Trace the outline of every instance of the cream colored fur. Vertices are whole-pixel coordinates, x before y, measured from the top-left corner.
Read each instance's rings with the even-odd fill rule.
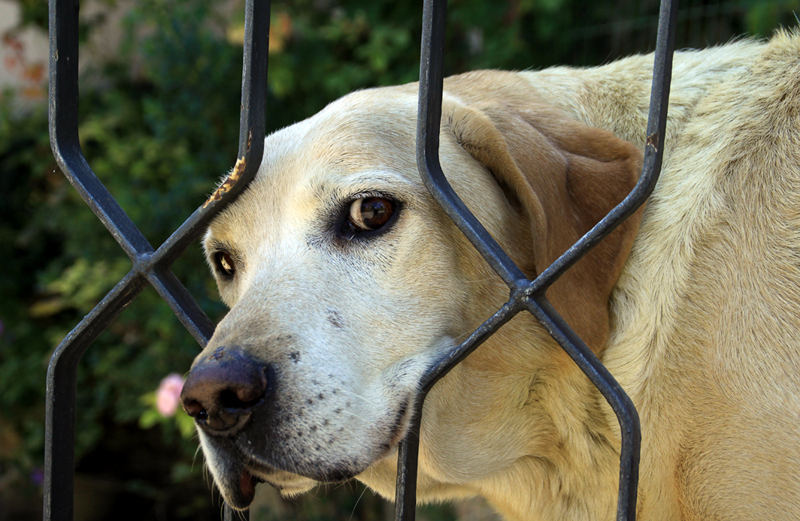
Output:
[[[786,32],[765,43],[742,41],[711,49],[676,54],[663,171],[636,232],[639,215],[615,238],[607,256],[581,263],[551,291],[554,305],[581,333],[629,395],[640,413],[643,434],[638,514],[640,520],[800,520],[800,36]],[[275,393],[283,408],[295,412],[259,435],[276,440],[283,453],[232,455],[201,431],[206,458],[224,496],[229,495],[231,461],[257,461],[255,474],[292,495],[316,483],[295,473],[325,479],[325,461],[346,459],[357,478],[390,499],[394,494],[396,446],[409,422],[403,404],[413,397],[422,372],[444,350],[458,343],[507,299],[508,290],[429,197],[418,177],[414,155],[416,85],[361,91],[337,101],[312,118],[269,136],[259,175],[243,196],[211,225],[205,244],[210,256],[221,248],[234,254],[238,269],[232,282],[218,277],[221,294],[231,308],[200,359],[221,345],[237,345],[277,368]],[[532,317],[519,315],[435,386],[424,405],[418,497],[425,502],[481,495],[509,520],[611,520],[616,508],[619,438],[616,418],[594,388]],[[616,156],[591,162],[628,172],[641,158],[624,141],[643,149],[653,56],[636,56],[593,69],[560,68],[517,73],[484,72],[461,76],[447,83],[440,160],[454,188],[511,256],[532,276],[562,245],[549,246],[552,234],[572,236],[573,213],[628,186],[627,177],[613,191],[602,182],[568,195],[582,203],[569,210],[549,195],[547,178],[528,192],[516,184],[535,177],[503,177],[502,169],[534,170],[551,160],[568,168],[605,150],[560,152],[585,142],[613,144]],[[329,223],[354,194],[390,194],[403,202],[390,231],[365,241],[337,241]],[[530,124],[541,132],[548,153],[526,150],[521,128]]]

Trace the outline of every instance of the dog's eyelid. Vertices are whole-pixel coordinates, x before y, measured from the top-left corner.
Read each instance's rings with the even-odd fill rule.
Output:
[[[230,245],[226,243],[216,239],[211,239],[206,240],[205,245],[205,250],[208,256],[213,256],[217,252],[221,251],[225,251],[230,252],[234,250]]]
[[[355,201],[359,199],[372,198],[382,198],[391,200],[396,202],[397,198],[390,193],[377,190],[364,190],[354,192],[347,196],[343,198],[347,203],[348,205]]]

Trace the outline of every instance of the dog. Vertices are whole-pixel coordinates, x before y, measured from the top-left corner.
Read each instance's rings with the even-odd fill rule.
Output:
[[[362,90],[339,99],[311,118],[267,136],[260,172],[244,193],[212,222],[203,243],[223,300],[231,308],[190,370],[182,395],[184,409],[195,418],[207,464],[225,500],[236,510],[249,507],[257,482],[266,481],[290,496],[320,484],[356,478],[387,498],[394,498],[397,446],[407,432],[422,374],[507,301],[508,289],[427,193],[417,171],[414,151],[418,86],[410,85]],[[782,31],[767,42],[744,40],[713,48],[675,54],[662,175],[649,202],[547,290],[548,299],[629,393],[641,417],[642,441],[637,514],[641,520],[800,519],[800,31]],[[528,277],[535,277],[629,193],[641,173],[653,56],[633,56],[599,67],[516,72],[478,71],[445,79],[440,150],[441,165],[455,191]],[[620,439],[616,417],[595,388],[531,315],[519,314],[433,387],[423,405],[417,495],[421,502],[482,496],[507,520],[604,520],[616,517]]]

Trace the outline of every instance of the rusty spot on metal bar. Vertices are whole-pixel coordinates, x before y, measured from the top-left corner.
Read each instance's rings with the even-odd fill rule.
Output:
[[[203,205],[204,208],[211,203],[219,200],[236,185],[245,169],[246,165],[246,161],[245,157],[241,157],[237,161],[232,172],[220,186],[216,190],[213,194]]]
[[[652,146],[657,152],[658,148],[657,144],[658,142],[659,134],[660,133],[656,132],[647,137],[646,144],[647,145]]]

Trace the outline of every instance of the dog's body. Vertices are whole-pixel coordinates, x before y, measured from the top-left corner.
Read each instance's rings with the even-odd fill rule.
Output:
[[[389,499],[394,494],[396,446],[404,434],[419,378],[431,363],[493,313],[506,299],[509,291],[430,198],[418,178],[414,153],[416,85],[357,92],[336,102],[317,115],[268,137],[262,169],[248,190],[212,224],[205,243],[224,299],[232,308],[189,375],[184,405],[198,420],[206,458],[225,499],[242,508],[252,499],[253,475],[293,494],[317,483],[356,477]],[[662,175],[645,211],[637,214],[554,285],[547,297],[597,354],[637,405],[643,432],[638,512],[641,520],[800,519],[800,53],[800,36],[782,32],[767,44],[746,42],[676,55]],[[561,68],[519,73],[481,72],[450,78],[445,85],[441,162],[456,191],[528,276],[533,277],[617,203],[634,184],[642,161],[653,57],[641,55],[592,69]],[[596,390],[532,317],[518,315],[433,388],[423,412],[418,495],[422,501],[482,495],[509,519],[614,519],[617,498],[619,429],[613,413]],[[236,399],[219,398],[227,389]]]

